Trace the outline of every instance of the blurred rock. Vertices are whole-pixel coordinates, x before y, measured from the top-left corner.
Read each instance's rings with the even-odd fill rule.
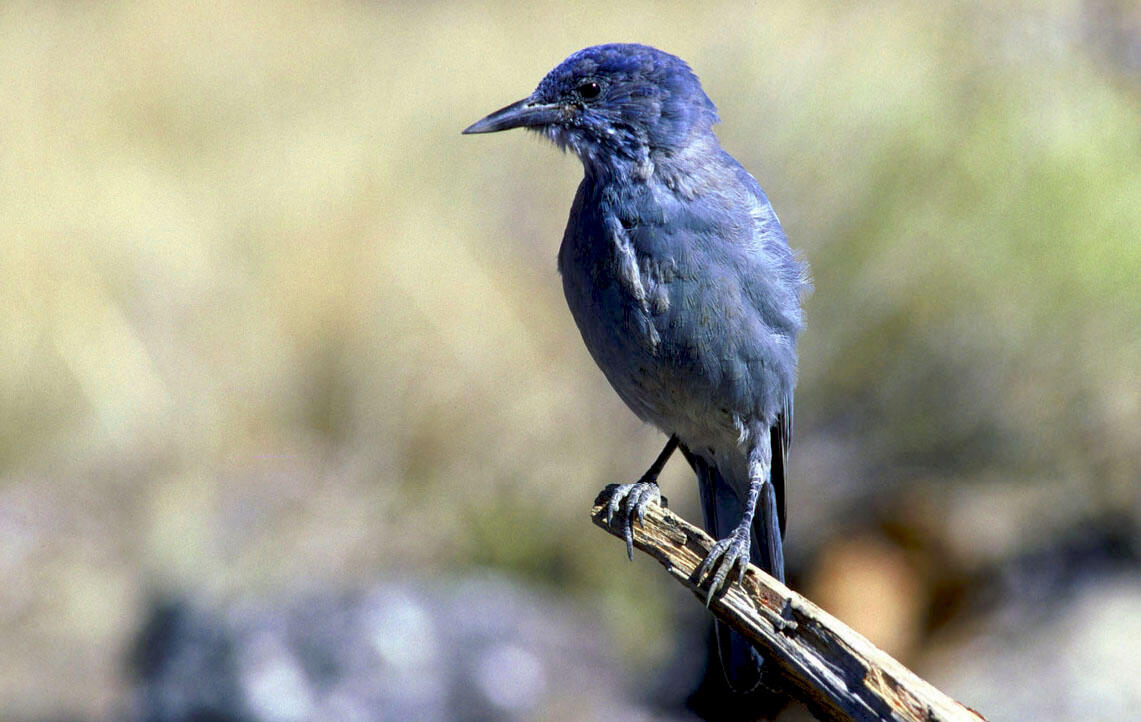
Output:
[[[662,712],[632,701],[642,694],[624,673],[595,623],[582,611],[499,578],[486,577],[447,582],[411,582],[384,584],[356,593],[320,593],[286,603],[240,604],[212,607],[185,599],[157,602],[136,644],[131,667],[136,684],[134,717],[149,722],[195,719],[282,722],[298,720],[464,720],[557,719],[662,719]]]
[[[1066,721],[1071,720],[1111,721],[1134,719],[1141,708],[1141,684],[1138,680],[1137,653],[1141,632],[1141,578],[1133,571],[1106,575],[1081,587],[1068,605],[1055,604],[1049,597],[1040,598],[1032,610],[1018,602],[1004,604],[998,613],[987,617],[971,630],[970,638],[932,656],[925,668],[927,679],[995,722],[1006,720]],[[1036,618],[1033,624],[1026,623],[1031,616]]]
[[[993,720],[1121,720],[1134,718],[1141,705],[1141,685],[1137,678],[1136,654],[1141,632],[1141,543],[1130,518],[1112,515],[1088,518],[1068,530],[1059,530],[1048,542],[978,570],[968,582],[957,618],[930,637],[926,658],[915,668],[935,685]]]

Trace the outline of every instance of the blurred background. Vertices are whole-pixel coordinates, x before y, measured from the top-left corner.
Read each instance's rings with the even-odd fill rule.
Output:
[[[808,302],[789,492],[791,583],[956,698],[996,720],[1127,719],[1141,704],[1136,664],[1141,614],[1141,10],[1127,0],[1022,2],[581,3],[139,2],[5,2],[0,15],[0,577],[0,717],[13,720],[198,719],[689,719],[712,708],[702,677],[705,611],[645,556],[626,562],[622,543],[590,525],[589,506],[600,487],[640,476],[664,440],[625,409],[587,355],[563,301],[554,258],[581,169],[577,161],[524,132],[461,138],[466,125],[527,93],[569,52],[602,41],[644,41],[688,59],[721,111],[721,141],[764,185],[793,243],[811,261],[817,290]],[[692,472],[676,459],[662,478],[672,509],[699,520]]]

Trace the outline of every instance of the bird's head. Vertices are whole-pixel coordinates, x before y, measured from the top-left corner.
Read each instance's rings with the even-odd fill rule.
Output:
[[[716,110],[689,66],[680,58],[642,44],[608,44],[586,48],[571,55],[547,75],[530,96],[497,111],[467,128],[464,134],[494,132],[522,126],[542,133],[564,148],[574,151],[589,169],[609,166],[622,161],[644,162],[652,152],[671,153],[688,145],[694,138],[707,136],[718,119]]]

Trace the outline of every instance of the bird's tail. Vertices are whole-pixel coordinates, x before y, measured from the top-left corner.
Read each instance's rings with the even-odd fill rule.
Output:
[[[683,448],[683,452],[696,473],[706,530],[716,539],[722,539],[730,534],[743,517],[744,503],[733,490],[733,486],[712,463]],[[755,689],[761,684],[763,659],[747,639],[722,622],[715,621],[714,636],[717,656],[728,684],[734,691],[745,693]],[[769,529],[770,525],[777,524],[775,515],[764,514],[763,501],[758,503],[751,533],[750,561],[784,582],[780,529]],[[774,459],[772,474],[774,485],[780,475],[779,490],[783,491],[783,459]],[[769,549],[774,544],[779,548]]]

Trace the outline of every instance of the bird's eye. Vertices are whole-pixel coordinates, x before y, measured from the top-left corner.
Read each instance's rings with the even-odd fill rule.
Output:
[[[579,96],[584,100],[589,101],[598,97],[601,92],[601,87],[599,83],[595,81],[586,81],[577,86],[576,90]]]

